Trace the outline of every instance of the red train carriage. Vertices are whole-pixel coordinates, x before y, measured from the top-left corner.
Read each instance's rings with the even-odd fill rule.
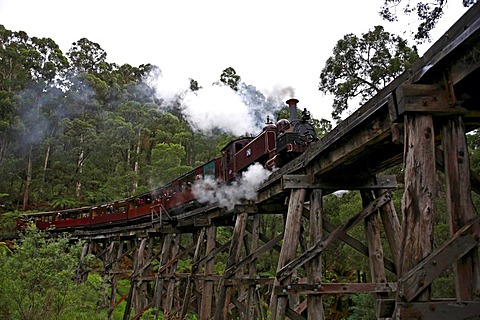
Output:
[[[164,210],[168,211],[178,207],[187,205],[195,201],[192,191],[192,187],[196,180],[203,179],[207,177],[216,180],[221,180],[220,164],[221,160],[217,158],[191,171],[161,188],[134,197],[97,206],[30,214],[26,214],[17,219],[17,230],[24,230],[28,223],[34,223],[39,230],[54,229],[62,230],[86,228],[92,228],[112,224],[118,225],[127,223],[132,220],[149,219]]]
[[[253,137],[248,137],[246,138],[241,138],[233,141],[228,144],[221,150],[222,154],[221,163],[221,174],[224,181],[228,182],[234,180],[236,175],[237,161],[237,154],[248,144],[253,140]]]
[[[28,224],[34,224],[37,228],[42,230],[50,228],[53,225],[55,212],[42,212],[40,213],[34,213],[26,214],[22,215],[16,219],[16,229],[20,231],[25,230]]]
[[[191,171],[170,183],[170,184],[163,188],[167,195],[164,204],[164,208],[168,211],[179,206],[183,206],[196,200],[192,192],[192,187],[197,180],[204,179],[208,177],[214,180],[224,181],[224,178],[221,172],[220,167],[221,159],[217,158]]]
[[[264,164],[271,158],[275,155],[276,145],[276,140],[277,130],[275,125],[268,123],[267,124],[262,133],[260,134],[241,149],[235,154],[235,160],[234,171],[239,173],[247,169],[251,165],[256,162]]]

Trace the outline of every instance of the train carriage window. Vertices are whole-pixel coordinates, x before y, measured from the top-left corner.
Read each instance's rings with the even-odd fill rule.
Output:
[[[244,147],[245,143],[235,143],[235,153],[239,152],[243,147]]]
[[[225,152],[226,157],[226,161],[229,162],[233,161],[232,160],[232,153],[230,149],[227,149]]]
[[[203,177],[205,178],[209,177],[207,178],[215,179],[215,162],[213,161],[210,162],[204,165],[203,170]]]
[[[88,211],[84,210],[80,210],[79,213],[79,218],[87,218],[89,216]]]

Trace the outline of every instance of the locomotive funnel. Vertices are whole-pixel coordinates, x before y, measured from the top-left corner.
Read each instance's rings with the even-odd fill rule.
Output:
[[[297,121],[298,121],[297,107],[297,103],[300,101],[294,98],[292,98],[286,101],[286,102],[289,107],[290,111],[290,122]]]

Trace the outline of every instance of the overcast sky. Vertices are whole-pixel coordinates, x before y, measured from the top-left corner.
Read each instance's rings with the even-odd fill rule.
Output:
[[[300,107],[307,107],[315,117],[331,119],[331,97],[325,97],[318,90],[319,75],[336,42],[350,32],[359,36],[379,24],[384,25],[387,31],[409,38],[409,34],[401,35],[403,31],[412,30],[407,19],[400,24],[390,24],[380,19],[378,12],[383,0],[349,0],[337,1],[301,0],[294,1],[274,0],[213,1],[209,0],[141,0],[129,1],[85,0],[79,1],[57,0],[0,0],[0,24],[13,31],[25,31],[30,36],[53,38],[65,54],[74,42],[84,37],[99,44],[107,53],[107,61],[119,64],[127,63],[134,66],[149,63],[159,66],[167,79],[195,79],[204,87],[219,79],[222,70],[232,66],[245,83],[256,87],[266,94],[287,87],[293,88]],[[450,0],[444,18],[433,34],[435,41],[466,11],[461,4],[462,0]],[[430,47],[431,43],[420,47],[421,54]]]

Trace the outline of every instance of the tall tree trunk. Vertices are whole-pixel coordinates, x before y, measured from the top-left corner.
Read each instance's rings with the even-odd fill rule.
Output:
[[[42,174],[42,181],[40,187],[38,200],[37,198],[37,209],[38,207],[38,203],[39,199],[43,197],[43,190],[45,182],[46,176],[46,171],[48,166],[48,162],[50,153],[50,145],[48,145],[45,153],[44,164]]]
[[[23,202],[22,209],[23,211],[27,210],[28,204],[29,194],[32,177],[32,155],[33,145],[30,145],[28,153],[27,168],[25,183],[23,198]]]
[[[139,178],[140,166],[139,161],[139,157],[141,149],[141,128],[139,128],[137,135],[137,139],[136,154],[134,167],[135,179],[132,186],[132,193],[133,195],[136,191],[138,187]]]
[[[9,148],[10,143],[8,142],[6,137],[2,137],[4,138],[0,139],[0,167],[2,164],[4,159],[7,152],[8,146]]]
[[[80,177],[83,172],[83,168],[84,152],[82,149],[79,155],[77,163],[78,175],[76,181],[76,196],[77,200],[80,199],[81,191],[81,184]]]

